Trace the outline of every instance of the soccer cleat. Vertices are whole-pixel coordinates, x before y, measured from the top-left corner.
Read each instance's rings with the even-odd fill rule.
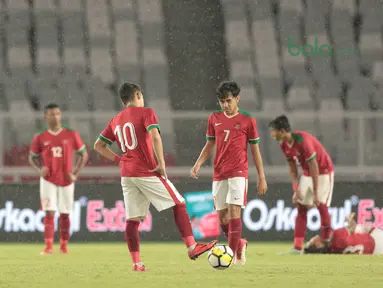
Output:
[[[240,244],[236,252],[236,255],[234,259],[233,264],[238,265],[245,265],[246,261],[246,252],[248,244],[247,240],[245,239],[241,239],[240,242]]]
[[[289,251],[285,252],[278,253],[280,254],[277,255],[299,255],[303,254],[303,250],[298,250],[294,248]]]
[[[135,264],[134,263],[133,268],[132,270],[136,272],[145,272],[147,271],[145,265],[141,264]]]
[[[42,256],[47,255],[52,255],[53,253],[53,249],[49,248],[45,248],[44,251],[40,252],[41,257]]]
[[[215,246],[218,241],[216,240],[214,240],[206,244],[197,243],[195,247],[192,251],[188,251],[188,255],[191,260],[195,260],[196,259],[201,255],[208,251],[213,247]]]
[[[64,254],[68,254],[67,246],[61,246],[60,249],[60,253]]]

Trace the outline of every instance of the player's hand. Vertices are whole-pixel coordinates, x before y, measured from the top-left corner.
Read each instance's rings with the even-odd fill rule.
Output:
[[[301,193],[299,189],[296,189],[294,192],[292,199],[292,203],[295,205],[297,204],[299,200],[302,200]]]
[[[314,192],[313,202],[315,206],[319,206],[321,204],[318,198],[318,195],[315,193]]]
[[[40,171],[40,176],[44,178],[45,177],[47,176],[49,171],[47,167],[46,168],[45,166],[41,168]]]
[[[266,192],[268,187],[267,188],[267,183],[265,178],[263,177],[261,178],[260,179],[259,177],[257,186],[258,194],[261,196],[265,195]]]
[[[165,179],[166,181],[168,178],[166,172],[165,164],[160,164],[154,169],[148,171],[151,172],[156,172],[163,176]]]
[[[191,177],[195,179],[198,179],[198,173],[200,169],[200,166],[196,165],[194,166],[193,166],[190,173],[191,173]]]
[[[78,177],[76,174],[70,173],[69,172],[68,177],[69,179],[72,183],[76,181]]]

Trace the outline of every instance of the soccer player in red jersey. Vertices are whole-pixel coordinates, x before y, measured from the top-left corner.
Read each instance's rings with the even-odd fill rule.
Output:
[[[94,146],[95,150],[103,156],[115,162],[121,168],[121,180],[126,212],[126,241],[133,261],[133,271],[147,271],[140,258],[140,247],[138,228],[141,220],[147,216],[151,203],[159,212],[172,207],[176,224],[188,249],[189,258],[193,260],[209,250],[215,245],[217,241],[213,241],[207,244],[196,243],[193,234],[189,216],[186,211],[185,200],[171,182],[167,179],[160,129],[156,115],[152,108],[144,108],[144,99],[140,87],[134,84],[124,83],[119,90],[119,94],[125,108],[112,119],[101,133]],[[122,153],[122,158],[110,150],[108,146],[116,141]],[[157,160],[157,164],[153,153],[153,149]]]
[[[88,157],[86,147],[77,132],[65,127],[61,126],[61,112],[59,106],[55,104],[50,104],[45,107],[44,117],[48,125],[48,129],[42,131],[34,135],[30,149],[29,161],[32,166],[40,174],[40,189],[41,207],[46,213],[44,220],[44,238],[46,246],[41,255],[52,254],[53,250],[54,234],[54,215],[57,208],[60,213],[59,223],[60,229],[60,252],[67,253],[67,244],[69,240],[70,232],[70,215],[73,209],[74,195],[74,183],[77,179],[80,171],[86,164]],[[76,151],[76,165],[72,171],[72,158],[73,150]]]
[[[324,241],[328,241],[331,230],[331,219],[328,211],[332,198],[334,175],[333,163],[327,152],[320,142],[312,135],[306,132],[300,131],[292,131],[288,118],[284,114],[271,121],[269,125],[272,138],[278,141],[288,163],[294,192],[292,202],[297,205],[298,213],[296,220],[294,234],[294,248],[286,254],[298,254],[302,252],[303,244],[306,231],[308,210],[315,205],[319,211],[321,220],[321,234]],[[298,182],[298,166],[301,166],[303,174]]]
[[[229,246],[237,256],[234,259],[234,263],[244,265],[246,261],[245,254],[247,246],[247,241],[241,238],[242,231],[241,208],[245,207],[247,199],[248,177],[248,160],[247,145],[250,144],[251,151],[254,162],[258,171],[258,193],[263,196],[267,190],[267,184],[265,178],[262,159],[259,148],[259,137],[255,118],[238,107],[240,88],[236,82],[227,81],[220,84],[217,90],[217,96],[222,109],[209,116],[206,137],[207,142],[202,150],[198,159],[191,170],[191,176],[197,180],[200,168],[203,164],[212,154],[216,146],[216,153],[214,161],[213,192],[215,207],[218,213],[222,230],[228,238]]]

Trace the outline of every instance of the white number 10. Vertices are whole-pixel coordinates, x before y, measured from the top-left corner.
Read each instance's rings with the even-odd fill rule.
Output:
[[[114,133],[117,137],[121,147],[122,152],[127,152],[126,148],[129,150],[133,150],[137,147],[138,143],[137,138],[135,131],[134,125],[130,122],[126,122],[122,128],[122,130],[120,125],[117,125],[114,131]],[[129,144],[127,136],[127,129],[128,127],[132,143],[130,144]]]
[[[224,131],[226,134],[224,140],[224,142],[227,142],[229,137],[230,131],[231,130],[224,130]]]

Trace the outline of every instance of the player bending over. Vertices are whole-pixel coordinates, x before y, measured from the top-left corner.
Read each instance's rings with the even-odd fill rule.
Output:
[[[206,137],[207,141],[199,157],[191,171],[191,176],[196,179],[201,166],[212,154],[216,145],[216,153],[214,161],[213,192],[215,207],[218,213],[222,230],[228,238],[229,246],[237,256],[234,259],[234,263],[244,265],[246,261],[245,254],[247,246],[247,241],[241,238],[242,231],[241,208],[245,207],[247,199],[248,177],[248,166],[247,143],[250,144],[251,151],[254,162],[258,171],[258,193],[263,196],[267,190],[267,184],[265,178],[262,159],[259,148],[259,138],[255,119],[248,113],[238,108],[238,104],[240,100],[240,88],[236,82],[227,81],[220,84],[216,92],[220,105],[222,109],[209,116]]]
[[[271,121],[269,125],[272,138],[278,141],[288,163],[294,193],[292,198],[293,204],[297,204],[298,213],[296,220],[294,234],[294,248],[290,251],[283,254],[297,254],[301,253],[305,236],[307,223],[307,213],[309,209],[315,205],[319,211],[321,220],[321,236],[325,241],[329,240],[331,229],[331,219],[328,211],[332,198],[334,176],[332,160],[323,146],[314,136],[306,132],[300,131],[292,131],[288,118],[284,114]],[[298,182],[298,166],[302,167],[302,176]]]
[[[355,213],[351,213],[351,215],[346,219],[348,223],[348,227],[334,230],[331,235],[329,241],[323,241],[319,234],[314,236],[308,243],[304,251],[307,254],[315,254],[319,253],[324,254],[366,254],[383,255],[383,230],[379,229],[375,229],[370,225],[357,225],[355,219]]]
[[[141,220],[148,215],[150,203],[159,211],[173,207],[175,222],[188,249],[189,258],[193,260],[213,247],[217,241],[213,241],[208,244],[198,244],[194,239],[190,220],[186,210],[185,200],[167,178],[163,150],[158,121],[154,111],[150,108],[144,108],[144,99],[140,87],[134,84],[123,83],[118,91],[125,109],[116,115],[108,124],[94,144],[94,149],[103,156],[115,162],[121,167],[121,180],[127,219],[125,232],[127,244],[132,258],[134,271],[146,271],[145,267],[141,261],[139,245],[139,235],[138,228]],[[116,142],[123,153],[121,157],[112,152],[107,145],[111,144]],[[153,153],[153,149],[157,160],[157,164]]]
[[[53,250],[54,234],[54,215],[57,208],[60,213],[59,223],[60,229],[60,252],[67,253],[67,244],[69,240],[70,232],[70,215],[73,209],[74,197],[74,183],[77,179],[80,171],[86,164],[88,157],[86,147],[77,132],[62,126],[61,121],[61,112],[59,106],[55,104],[50,104],[45,107],[44,117],[48,124],[48,128],[34,135],[30,149],[29,162],[38,172],[40,176],[40,191],[41,207],[46,213],[44,220],[44,238],[46,246],[41,255],[52,254]],[[72,154],[74,149],[76,152],[76,166],[72,171]]]

